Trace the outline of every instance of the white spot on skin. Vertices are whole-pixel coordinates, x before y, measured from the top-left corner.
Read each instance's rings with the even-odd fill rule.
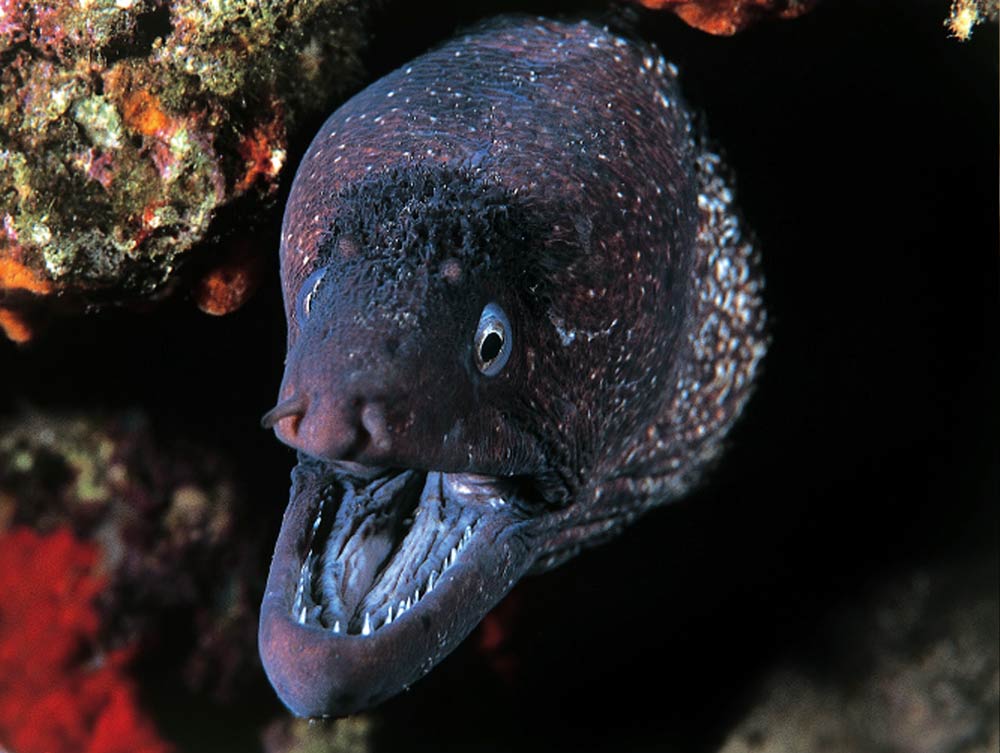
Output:
[[[571,345],[576,338],[576,331],[566,329],[564,320],[552,317],[550,313],[550,318],[560,338],[561,343],[565,347]]]
[[[620,321],[616,318],[605,329],[597,330],[587,330],[575,329],[568,327],[566,321],[556,316],[550,311],[549,318],[560,338],[561,343],[565,348],[573,343],[580,337],[589,342],[600,337],[609,337]]]

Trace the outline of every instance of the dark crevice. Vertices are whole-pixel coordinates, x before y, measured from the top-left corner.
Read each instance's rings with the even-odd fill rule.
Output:
[[[129,36],[117,40],[103,49],[102,53],[109,67],[119,60],[130,58],[144,58],[150,54],[157,39],[165,39],[171,35],[173,30],[169,7],[164,4],[138,16],[133,33]]]
[[[9,71],[14,70],[15,63],[21,54],[26,53],[30,58],[37,57],[43,57],[38,50],[33,47],[29,41],[23,40],[12,44],[4,50],[0,52],[0,71]]]

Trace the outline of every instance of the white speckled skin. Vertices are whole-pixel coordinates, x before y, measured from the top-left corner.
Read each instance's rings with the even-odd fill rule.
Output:
[[[746,402],[766,346],[762,283],[754,249],[743,233],[719,157],[703,148],[679,91],[676,71],[651,48],[590,24],[510,17],[484,24],[377,81],[333,113],[316,137],[297,173],[284,220],[281,255],[289,340],[278,435],[313,458],[311,468],[346,459],[366,467],[478,475],[511,492],[502,510],[482,509],[460,561],[420,617],[430,626],[420,633],[415,612],[361,636],[336,636],[292,616],[290,592],[300,583],[304,540],[289,527],[310,527],[307,496],[324,486],[323,473],[294,494],[271,571],[261,633],[265,663],[284,700],[299,713],[343,713],[379,701],[430,669],[528,569],[543,570],[616,533],[645,510],[684,494],[719,454],[725,437]],[[476,324],[486,304],[498,304],[510,319],[513,347],[507,364],[496,375],[477,372],[471,354]],[[442,530],[479,503],[473,494],[442,513]]]
[[[524,380],[546,385],[526,395],[528,410],[549,418],[566,440],[549,459],[580,502],[550,521],[551,540],[540,546],[540,566],[560,560],[594,535],[612,532],[642,509],[683,494],[718,450],[720,442],[745,402],[765,347],[762,284],[751,242],[743,234],[718,157],[702,149],[677,86],[677,71],[652,49],[585,22],[568,24],[542,19],[506,19],[467,33],[378,81],[345,104],[324,125],[301,164],[290,197],[282,234],[282,275],[288,307],[290,352],[299,333],[294,306],[302,281],[321,264],[331,224],[339,211],[335,198],[348,187],[379,171],[459,167],[500,185],[514,201],[557,217],[551,225],[552,238],[569,238],[581,246],[581,258],[552,273],[559,280],[544,321],[534,324],[550,331],[523,348]],[[520,252],[545,254],[545,243]]]

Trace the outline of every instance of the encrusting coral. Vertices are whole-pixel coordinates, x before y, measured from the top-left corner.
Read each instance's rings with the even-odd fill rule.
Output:
[[[158,437],[148,423],[138,415],[52,415],[29,413],[0,420],[0,533],[8,526],[29,526],[43,533],[68,530],[101,556],[102,586],[92,592],[101,628],[95,636],[105,648],[160,642],[159,652],[168,651],[176,682],[195,692],[224,700],[259,674],[255,649],[256,607],[263,578],[267,543],[237,520],[246,497],[233,480],[234,472],[218,455],[192,444]],[[167,618],[176,626],[166,647],[160,629]],[[176,625],[186,625],[190,638],[179,637]]]
[[[744,29],[758,19],[769,16],[788,19],[800,16],[815,5],[815,0],[635,0],[645,7],[657,10],[662,9],[671,11],[691,26],[714,35],[732,35]]]
[[[974,28],[979,24],[987,20],[996,22],[1000,16],[1000,2],[996,0],[953,0],[951,6],[948,18],[945,20],[945,24],[952,36],[961,41],[966,41],[970,39]]]
[[[13,341],[32,337],[32,311],[51,306],[55,297],[69,307],[155,298],[168,292],[191,248],[206,236],[215,213],[241,197],[264,198],[273,192],[286,161],[287,133],[304,116],[324,113],[360,74],[361,19],[357,4],[341,0],[219,0],[84,0],[72,3],[0,0],[0,326]],[[198,302],[212,313],[223,313],[246,298],[225,290]]]
[[[65,527],[44,535],[22,526],[0,533],[0,672],[0,749],[23,753],[167,753],[173,748],[161,740],[138,700],[136,686],[126,671],[133,652],[127,647],[104,653],[97,646],[97,634],[100,624],[96,601],[105,583],[99,572],[99,546],[79,540]]]

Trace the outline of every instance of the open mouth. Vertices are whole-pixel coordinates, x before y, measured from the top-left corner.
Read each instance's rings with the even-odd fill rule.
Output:
[[[453,649],[531,565],[524,504],[516,484],[511,480],[464,473],[371,468],[341,461],[327,462],[302,455],[293,475],[292,493],[276,546],[261,614],[260,645],[265,668],[280,697],[293,712],[303,716],[342,715],[386,699],[418,679]]]
[[[292,611],[299,624],[317,626],[338,633],[365,636],[401,617],[440,584],[466,547],[483,512],[504,507],[510,495],[488,480],[465,475],[430,472],[358,469],[369,474],[366,478],[340,473],[322,490],[310,531],[310,546],[300,570]]]

